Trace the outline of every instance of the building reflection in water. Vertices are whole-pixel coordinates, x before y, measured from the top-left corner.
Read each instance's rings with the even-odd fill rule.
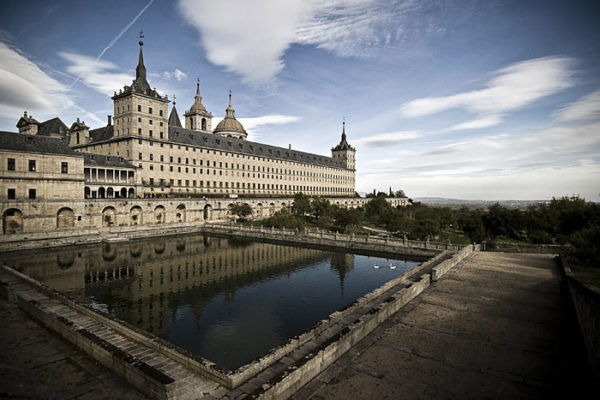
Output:
[[[247,313],[256,313],[264,325],[273,324],[275,331],[261,334],[272,337],[273,344],[266,339],[264,344],[256,337],[252,339],[262,349],[250,349],[241,361],[221,360],[223,366],[234,368],[275,346],[308,328],[320,319],[401,273],[401,271],[375,273],[367,264],[372,262],[369,257],[361,256],[363,276],[355,278],[352,284],[351,298],[345,295],[348,278],[355,268],[355,255],[314,249],[199,235],[158,239],[113,243],[39,251],[2,256],[2,261],[51,287],[93,307],[207,357],[217,358],[232,346],[225,343],[216,344],[209,348],[199,348],[198,339],[185,339],[191,334],[174,332],[175,326],[188,324],[188,318],[197,335],[204,328],[201,339],[206,341],[212,327],[203,326],[214,322],[221,327],[230,323],[227,318],[242,320],[237,314],[241,307]],[[322,313],[306,317],[304,310],[296,304],[291,304],[289,297],[295,297],[304,307]],[[251,300],[246,294],[260,289],[267,300]],[[278,321],[279,317],[268,320],[270,313],[278,313],[301,321]],[[256,330],[247,323],[228,330]],[[256,310],[249,311],[244,307],[253,302],[260,304]],[[312,281],[297,272],[304,269],[312,275]],[[243,353],[253,345],[242,346],[236,343],[240,347],[234,352]],[[284,294],[296,287],[301,291],[296,295]],[[370,280],[370,287],[357,287]],[[239,337],[248,333],[238,332],[231,337]],[[209,304],[213,304],[208,315],[204,315]],[[418,262],[411,262],[406,268],[414,266]],[[279,287],[274,282],[279,280],[283,282]],[[188,348],[185,341],[192,341]],[[214,306],[217,299],[220,305]]]

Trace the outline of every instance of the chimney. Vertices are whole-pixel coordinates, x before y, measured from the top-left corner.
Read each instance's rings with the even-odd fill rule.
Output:
[[[290,143],[289,146],[289,150],[293,149],[292,148]]]
[[[111,126],[112,125],[111,116],[112,115],[107,115],[107,122],[108,120],[107,126]]]

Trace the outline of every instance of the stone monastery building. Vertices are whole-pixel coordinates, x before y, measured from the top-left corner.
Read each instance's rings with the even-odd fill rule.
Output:
[[[344,125],[340,143],[332,149],[332,157],[247,141],[247,132],[236,118],[231,96],[223,118],[213,130],[212,114],[203,106],[198,83],[193,105],[184,113],[183,125],[180,119],[174,101],[169,115],[168,109],[169,99],[151,88],[147,80],[142,50],[143,42],[139,41],[139,56],[135,80],[113,94],[114,120],[110,115],[106,126],[92,130],[79,119],[68,128],[58,117],[41,123],[25,112],[17,124],[20,133],[0,132],[0,200],[79,200],[88,199],[219,196],[230,195],[257,197],[289,197],[298,192],[316,196],[351,197],[355,196],[355,149],[347,143]]]

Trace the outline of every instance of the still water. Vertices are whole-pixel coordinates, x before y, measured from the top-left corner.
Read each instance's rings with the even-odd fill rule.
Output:
[[[333,312],[347,306],[360,297],[417,265],[419,261],[393,259],[291,246],[196,235],[78,247],[72,247],[0,256],[6,264],[96,309],[135,325],[232,371],[254,360],[306,330]]]

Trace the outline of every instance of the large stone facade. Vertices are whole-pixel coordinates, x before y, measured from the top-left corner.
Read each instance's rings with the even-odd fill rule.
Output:
[[[168,98],[157,93],[147,82],[141,41],[135,81],[114,93],[114,120],[109,116],[106,126],[92,130],[79,118],[68,128],[58,117],[41,123],[25,112],[17,124],[19,132],[0,132],[0,199],[3,233],[36,232],[65,228],[93,228],[113,226],[227,219],[230,197],[251,204],[255,218],[267,216],[277,210],[291,205],[293,194],[300,192],[310,196],[326,196],[332,202],[348,207],[360,206],[365,201],[355,197],[355,149],[347,143],[344,123],[340,143],[331,149],[330,157],[245,140],[247,133],[235,116],[230,93],[224,119],[212,130],[212,115],[203,105],[198,82],[193,105],[184,113],[185,129],[181,123],[174,104],[168,117]],[[399,205],[405,205],[407,199],[392,199]],[[113,199],[107,202],[98,202],[94,199]]]

